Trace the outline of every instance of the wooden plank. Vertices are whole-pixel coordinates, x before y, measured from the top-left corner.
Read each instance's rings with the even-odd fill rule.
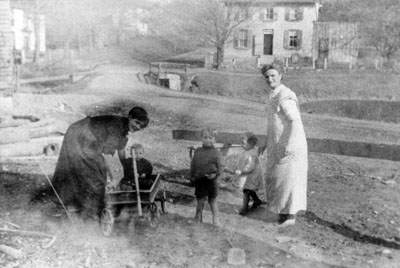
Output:
[[[400,161],[400,145],[394,144],[379,144],[364,142],[358,142],[338,140],[328,139],[307,138],[309,152],[349,156],[388,160],[395,161]],[[200,131],[184,130],[173,130],[172,135],[173,139],[196,141],[201,141]],[[241,133],[233,133],[219,132],[216,141],[218,143],[241,144]],[[256,135],[262,142],[267,137],[264,135]]]
[[[69,80],[71,76],[67,75],[61,75],[59,76],[40,77],[37,77],[29,79],[24,79],[20,81],[21,84],[38,83],[45,82],[56,81]],[[92,72],[88,71],[90,72],[80,72],[75,74],[74,80],[80,80],[77,78],[82,78],[83,76],[92,75],[96,75],[96,72]]]

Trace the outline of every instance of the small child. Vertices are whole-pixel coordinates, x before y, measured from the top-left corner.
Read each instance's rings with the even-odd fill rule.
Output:
[[[195,217],[195,221],[202,222],[202,214],[207,197],[213,217],[213,223],[215,226],[219,226],[218,211],[216,200],[218,193],[218,186],[217,182],[218,178],[222,173],[224,169],[222,154],[214,147],[216,132],[208,128],[201,130],[202,147],[196,149],[192,158],[190,172],[191,177],[190,179],[195,188],[195,193],[197,200],[197,204]]]
[[[245,132],[242,137],[242,146],[244,150],[240,157],[235,171],[231,171],[227,169],[224,169],[228,172],[235,175],[235,180],[239,187],[243,189],[243,205],[239,212],[240,215],[246,215],[249,211],[249,206],[250,196],[253,200],[253,203],[251,209],[255,209],[263,203],[259,198],[256,192],[262,185],[262,171],[259,158],[258,157],[258,153],[255,147],[258,141],[256,135],[250,132]]]
[[[133,144],[132,147],[135,151],[135,155],[136,161],[137,172],[139,176],[139,185],[141,189],[149,189],[153,183],[152,178],[152,174],[153,168],[151,164],[147,159],[143,158],[144,152],[144,147],[140,144]],[[124,176],[120,182],[120,190],[135,190],[135,183],[133,167],[133,158],[126,158],[125,151],[119,151],[120,160],[123,167],[124,172]]]

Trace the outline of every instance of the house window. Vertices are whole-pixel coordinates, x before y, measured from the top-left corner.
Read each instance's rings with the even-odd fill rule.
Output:
[[[250,15],[249,8],[242,8],[241,10],[240,8],[239,15],[239,20],[245,20],[249,19]]]
[[[234,36],[234,48],[241,49],[245,48],[246,49],[251,48],[251,42],[250,37],[251,35],[249,30],[247,29],[241,29],[237,31]]]
[[[248,30],[240,30],[239,33],[239,48],[247,48],[248,46]]]
[[[265,19],[268,20],[273,20],[274,18],[274,14],[273,10],[274,12],[273,8],[266,8],[265,11]]]
[[[289,19],[290,21],[294,21],[297,20],[298,14],[298,10],[296,9],[290,9],[289,12]]]
[[[298,38],[297,31],[289,31],[289,43],[288,47],[291,48],[297,48],[298,46],[298,40],[299,40]]]
[[[299,30],[286,30],[284,34],[284,48],[289,49],[299,49],[301,48],[302,38],[302,32]]]
[[[285,11],[285,20],[288,21],[301,21],[303,18],[303,8],[301,7],[287,7]]]
[[[264,8],[260,13],[260,19],[263,21],[269,21],[276,20],[277,16],[276,12],[274,12],[274,8],[272,7],[266,7],[268,8]]]

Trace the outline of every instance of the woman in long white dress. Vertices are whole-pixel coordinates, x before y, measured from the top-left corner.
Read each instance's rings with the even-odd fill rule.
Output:
[[[295,224],[295,216],[297,212],[306,210],[307,204],[307,184],[308,162],[307,142],[300,114],[298,101],[295,93],[290,89],[281,83],[283,77],[281,68],[275,65],[268,65],[263,67],[261,71],[266,80],[269,89],[267,102],[268,122],[266,145],[267,149],[267,164],[266,185],[267,201],[269,210],[275,213],[279,214],[279,223],[283,226],[291,225]]]

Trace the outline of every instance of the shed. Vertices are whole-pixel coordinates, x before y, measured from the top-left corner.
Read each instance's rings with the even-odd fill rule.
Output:
[[[359,46],[358,23],[338,22],[315,22],[314,28],[313,49],[313,60],[318,60],[327,59],[329,63],[344,63],[355,64],[358,58]]]

